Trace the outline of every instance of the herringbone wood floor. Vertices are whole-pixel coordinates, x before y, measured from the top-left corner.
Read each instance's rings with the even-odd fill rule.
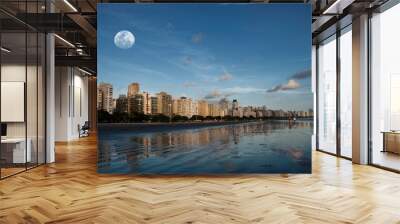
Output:
[[[153,223],[331,223],[400,223],[400,175],[368,166],[353,165],[348,161],[318,152],[313,152],[313,175],[251,175],[216,177],[198,176],[194,177],[118,176],[100,175],[96,173],[96,139],[92,137],[80,141],[57,145],[57,163],[40,167],[10,178],[0,181],[0,223]]]

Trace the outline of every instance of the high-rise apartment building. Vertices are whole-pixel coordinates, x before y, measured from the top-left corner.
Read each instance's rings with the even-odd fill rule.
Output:
[[[151,105],[152,105],[151,95],[147,92],[142,92],[144,93],[138,93],[128,98],[128,107],[129,113],[135,112],[137,113],[150,114],[152,113],[152,109]]]
[[[198,111],[198,102],[196,101],[192,101],[192,117],[194,115],[198,115],[199,114]]]
[[[157,101],[157,113],[167,115],[165,116],[170,116],[172,111],[172,96],[168,94],[165,92],[161,92],[157,94],[156,93]]]
[[[204,100],[199,100],[197,103],[198,111],[198,115],[205,117],[210,115],[209,114],[208,102]]]
[[[112,113],[113,111],[113,87],[111,84],[102,82],[98,86],[98,95],[97,93],[98,98],[97,100],[98,110],[103,110],[109,112],[107,113]]]
[[[102,96],[102,92],[98,87],[97,89],[97,110],[101,110],[102,106],[103,108]]]
[[[192,99],[186,97],[182,97],[173,101],[173,113],[177,115],[184,116],[188,117],[189,118],[193,116],[193,106]]]
[[[144,106],[143,110],[144,114],[151,114],[152,112],[152,106],[151,108],[152,104],[151,97],[150,93],[146,92],[144,92],[142,93],[143,97],[143,108]]]
[[[133,96],[137,94],[137,92],[138,94],[140,90],[140,86],[139,83],[132,83],[128,85],[128,89],[127,96],[130,97],[128,96]]]
[[[134,95],[129,97],[128,100],[128,109],[129,113],[144,113],[143,108],[144,110],[143,95],[141,94],[136,94]]]
[[[119,96],[116,100],[116,107],[115,111],[121,113],[127,113],[128,111],[128,99],[126,95],[123,94]]]
[[[158,97],[156,96],[151,96],[151,114],[159,114],[158,111]]]
[[[139,83],[132,83],[128,85],[127,97],[128,103],[128,113],[130,113],[134,112],[134,111],[133,107],[131,107],[134,103],[135,99],[135,95],[139,93],[140,89],[140,87]]]
[[[221,114],[220,105],[216,103],[211,103],[213,104],[208,104],[209,111],[209,115],[214,117],[221,116]]]
[[[247,106],[249,107],[243,107],[243,117],[255,117],[253,118],[257,117],[257,113],[256,112],[253,108],[254,107]]]

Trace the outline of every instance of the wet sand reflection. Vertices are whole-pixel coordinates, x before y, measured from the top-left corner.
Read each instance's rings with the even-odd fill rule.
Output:
[[[309,172],[311,164],[311,145],[312,121],[302,121],[291,123],[284,121],[264,121],[247,123],[179,130],[169,129],[133,133],[125,128],[121,130],[116,127],[111,132],[108,126],[107,131],[99,130],[99,156],[98,167],[100,173],[164,173],[168,174],[203,173],[260,173],[279,172],[298,173]],[[102,135],[107,135],[103,141]]]

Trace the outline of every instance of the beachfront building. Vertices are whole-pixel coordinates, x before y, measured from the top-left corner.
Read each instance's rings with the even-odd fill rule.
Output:
[[[99,84],[97,90],[97,97],[98,95],[97,102],[98,110],[108,111],[106,112],[111,113],[113,112],[113,87],[111,84],[102,82],[102,83]]]
[[[199,114],[198,109],[198,102],[196,101],[192,101],[192,117],[194,115],[198,115]]]
[[[161,92],[156,94],[157,100],[157,112],[158,114],[162,114],[168,116],[172,115],[171,114],[172,104],[172,96],[168,94],[165,92]]]
[[[213,103],[209,104],[208,103],[209,111],[209,116],[217,117],[218,116],[222,116],[221,113],[221,112],[219,104]]]
[[[173,100],[173,114],[183,116],[185,116],[189,118],[193,116],[193,103],[191,98],[183,97],[181,97],[178,99]]]
[[[150,93],[146,92],[144,92],[142,93],[143,97],[143,113],[146,114],[151,114],[152,112],[152,110],[151,105],[152,107],[151,97]]]
[[[248,117],[246,118],[253,117],[255,118],[257,115],[256,113],[251,106],[247,106],[249,107],[244,107],[243,110],[243,117]]]
[[[135,83],[137,82],[133,83],[132,83],[128,85],[128,89],[127,96],[130,97],[128,96],[133,96],[137,94],[137,92],[138,94],[140,90],[140,86],[139,83]]]
[[[129,113],[144,113],[144,109],[143,111],[144,105],[143,101],[144,101],[143,97],[144,98],[142,94],[136,94],[134,95],[129,97],[128,105]]]
[[[128,85],[127,97],[128,103],[128,113],[130,113],[134,112],[133,106],[135,98],[135,95],[139,93],[140,89],[140,87],[139,83],[132,83]]]
[[[127,113],[128,111],[128,99],[126,95],[125,94],[121,94],[116,100],[116,104],[115,111],[121,113]]]
[[[198,102],[197,100],[198,114],[199,115],[204,117],[209,116],[209,111],[208,102],[204,100],[199,100]]]
[[[136,113],[151,114],[151,97],[149,93],[145,92],[141,93],[138,93],[130,97],[129,98],[128,103],[128,107],[129,113],[135,112]]]
[[[151,114],[158,114],[158,100],[157,96],[151,96]]]

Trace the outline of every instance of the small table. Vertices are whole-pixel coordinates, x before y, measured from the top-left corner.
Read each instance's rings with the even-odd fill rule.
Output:
[[[2,151],[2,155],[4,151],[5,152],[10,151],[12,154],[12,161],[8,161],[11,160],[11,154],[9,160],[7,157],[6,160],[7,162],[15,164],[19,164],[29,162],[31,162],[31,139],[19,138],[8,138],[4,139],[1,139]],[[27,143],[26,151],[25,148],[25,139]],[[9,146],[13,146],[10,150]]]
[[[393,153],[400,154],[400,131],[384,131],[380,133],[384,134],[383,135],[383,148],[382,152],[389,152]]]

